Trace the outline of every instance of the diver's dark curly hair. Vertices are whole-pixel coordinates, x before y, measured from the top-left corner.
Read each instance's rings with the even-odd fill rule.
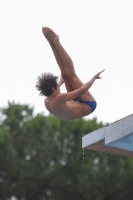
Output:
[[[53,87],[56,89],[57,89],[57,84],[58,86],[57,81],[58,77],[53,75],[54,74],[48,73],[42,73],[41,75],[37,77],[37,81],[35,86],[38,91],[40,91],[39,95],[40,94],[42,97],[43,95],[48,97],[49,96],[52,94],[53,90],[52,91]]]

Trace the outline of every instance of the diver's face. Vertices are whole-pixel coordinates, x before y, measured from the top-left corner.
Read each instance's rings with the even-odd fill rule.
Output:
[[[56,89],[54,87],[53,90],[57,95],[60,94],[60,87],[58,85]]]
[[[60,88],[61,87],[57,86],[57,93],[60,94]]]

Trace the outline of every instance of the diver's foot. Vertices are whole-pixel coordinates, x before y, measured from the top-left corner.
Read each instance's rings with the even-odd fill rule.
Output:
[[[56,33],[55,34],[53,30],[47,27],[42,27],[42,31],[44,35],[48,41],[53,41],[55,39],[59,41],[59,37]]]

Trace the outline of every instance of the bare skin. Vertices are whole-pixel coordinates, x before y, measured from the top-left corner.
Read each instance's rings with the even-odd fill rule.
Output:
[[[72,60],[59,41],[59,36],[55,33],[51,29],[46,27],[42,27],[42,31],[43,33],[50,45],[54,54],[56,60],[58,64],[61,71],[61,75],[60,80],[58,84],[58,88],[56,89],[53,88],[53,92],[51,96],[45,99],[45,105],[48,111],[57,117],[63,120],[72,120],[80,118],[89,115],[91,112],[91,107],[86,104],[75,101],[75,99],[79,97],[83,101],[95,101],[95,99],[89,91],[89,89],[95,81],[97,79],[101,79],[100,74],[105,70],[103,70],[99,72],[90,80],[87,83],[83,84],[81,80],[76,75]],[[68,93],[60,93],[60,87],[64,82],[65,84],[67,92]]]

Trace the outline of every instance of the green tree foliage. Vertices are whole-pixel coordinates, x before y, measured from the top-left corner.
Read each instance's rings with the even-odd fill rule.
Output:
[[[80,119],[73,121],[63,121],[58,119],[51,115],[47,116],[41,114],[33,115],[33,109],[27,105],[22,105],[8,102],[8,108],[2,108],[1,111],[0,136],[0,200],[10,200],[13,195],[19,200],[95,200],[119,200],[132,199],[133,195],[133,191],[132,187],[133,183],[133,160],[132,158],[120,156],[103,153],[99,153],[94,151],[84,150],[84,156],[81,144],[83,135],[93,131],[103,126],[103,123],[97,123],[97,119],[88,120]]]

